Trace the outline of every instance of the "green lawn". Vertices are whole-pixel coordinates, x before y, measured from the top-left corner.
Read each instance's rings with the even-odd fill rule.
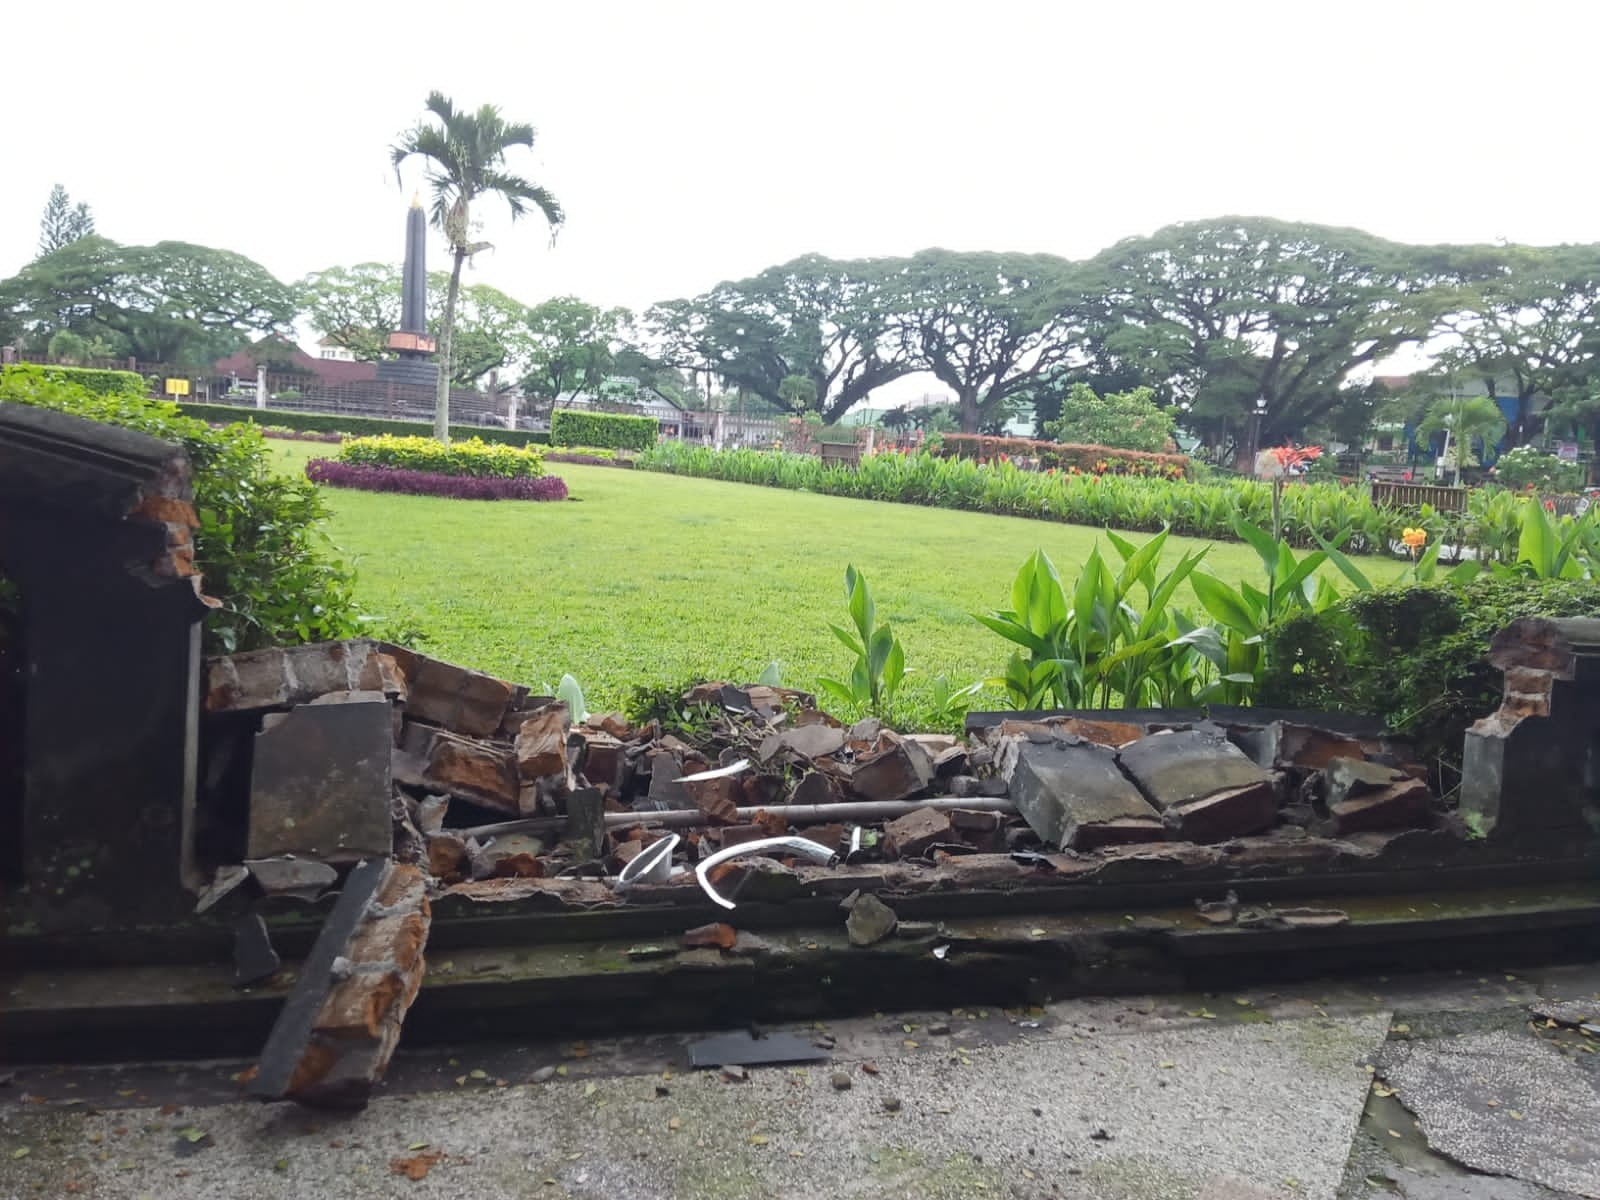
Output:
[[[1011,580],[1026,555],[1042,547],[1069,582],[1097,539],[1096,530],[1032,520],[872,502],[608,468],[554,464],[576,501],[540,503],[450,500],[327,489],[332,537],[358,569],[357,594],[368,613],[427,634],[423,648],[438,656],[537,686],[571,672],[583,685],[591,708],[616,707],[635,684],[674,683],[696,676],[752,681],[775,658],[786,684],[811,688],[818,675],[847,673],[849,659],[826,625],[843,620],[843,572],[850,562],[867,575],[882,618],[891,619],[905,645],[908,663],[924,680],[943,671],[956,684],[995,674],[1009,655],[1008,645],[968,615],[1008,604]],[[1215,543],[1207,558],[1208,569],[1229,580],[1260,574],[1253,552],[1239,543]],[[325,443],[273,442],[284,468],[298,472],[308,458],[335,450]],[[1361,566],[1377,579],[1398,575],[1402,564],[1364,559]],[[1197,542],[1173,538],[1168,559]],[[1180,603],[1199,608],[1186,588]]]

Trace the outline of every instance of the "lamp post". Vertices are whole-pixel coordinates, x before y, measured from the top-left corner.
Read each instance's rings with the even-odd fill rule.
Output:
[[[1261,432],[1267,401],[1264,394],[1257,394],[1249,420],[1249,433],[1248,437],[1250,470],[1254,473],[1256,460],[1260,450]]]

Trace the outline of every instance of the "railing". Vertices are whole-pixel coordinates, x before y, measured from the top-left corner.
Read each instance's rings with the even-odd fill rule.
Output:
[[[1433,485],[1375,480],[1371,485],[1371,498],[1374,503],[1394,507],[1418,507],[1427,504],[1440,511],[1458,512],[1466,510],[1466,490],[1461,488],[1444,487]]]

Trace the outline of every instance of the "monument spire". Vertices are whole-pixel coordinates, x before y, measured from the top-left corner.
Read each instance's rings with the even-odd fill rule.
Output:
[[[390,350],[397,352],[398,357],[378,363],[378,378],[382,381],[432,387],[436,384],[438,366],[431,360],[436,348],[435,340],[427,329],[426,219],[419,192],[415,193],[407,213],[405,254],[402,275],[402,307],[399,328],[389,334],[387,344]]]

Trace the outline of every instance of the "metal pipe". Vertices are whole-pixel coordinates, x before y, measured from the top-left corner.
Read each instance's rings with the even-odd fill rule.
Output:
[[[842,802],[833,804],[783,805],[737,808],[737,818],[741,821],[753,821],[759,813],[782,817],[790,825],[824,824],[836,821],[872,821],[893,819],[919,810],[1015,813],[1015,807],[1008,798],[976,797],[972,798],[938,797],[923,800]],[[605,827],[610,830],[642,824],[667,828],[690,828],[709,824],[707,815],[699,809],[681,810],[611,812],[604,815]],[[448,831],[464,838],[482,838],[515,833],[538,833],[559,832],[565,827],[565,819],[558,817],[537,817]]]

